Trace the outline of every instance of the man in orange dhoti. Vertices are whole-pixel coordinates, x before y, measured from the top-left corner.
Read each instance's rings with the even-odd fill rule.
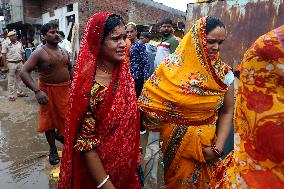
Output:
[[[58,46],[60,39],[57,32],[58,24],[51,22],[42,26],[41,32],[46,41],[45,45],[34,52],[24,66],[21,75],[23,82],[33,91],[40,106],[39,111],[39,119],[38,132],[45,132],[48,143],[50,147],[49,162],[53,165],[59,163],[59,158],[56,145],[55,144],[55,139],[56,139],[63,143],[64,139],[63,137],[64,131],[64,124],[69,98],[69,92],[70,80],[72,77],[72,67],[67,52]],[[39,73],[39,85],[37,86],[29,73],[37,67],[38,67]]]

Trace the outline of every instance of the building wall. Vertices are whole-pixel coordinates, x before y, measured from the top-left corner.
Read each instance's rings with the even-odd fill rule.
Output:
[[[41,1],[35,0],[23,0],[24,12],[24,16],[36,18],[41,16],[42,12],[41,5]]]
[[[157,3],[151,0],[103,0],[58,0],[24,0],[25,10],[25,18],[30,21],[34,18],[38,18],[35,22],[40,20],[41,24],[43,24],[56,19],[59,21],[59,29],[63,31],[67,34],[68,30],[66,16],[72,14],[76,14],[76,19],[75,23],[77,23],[79,27],[79,40],[82,37],[84,30],[86,24],[90,16],[91,16],[96,12],[103,11],[107,11],[115,13],[121,15],[124,19],[126,23],[130,20],[135,22],[140,25],[151,24],[155,24],[163,18],[171,18],[174,22],[183,21],[184,23],[185,17],[185,13],[168,7],[162,4]],[[71,13],[67,13],[66,5],[74,3],[74,11]]]
[[[185,13],[182,12],[165,6],[165,5],[161,4],[148,0],[133,0],[135,1],[131,1],[131,11],[133,14],[129,16],[129,20],[141,25],[148,24],[155,24],[159,23],[160,20],[166,18],[171,18],[175,23],[178,22],[184,22],[185,20]]]
[[[194,21],[205,15],[211,15],[219,17],[225,23],[227,31],[227,37],[222,48],[221,56],[222,56],[224,61],[230,65],[234,66],[240,63],[242,59],[245,52],[258,37],[279,26],[284,24],[284,0],[252,0],[231,0],[229,1],[223,1],[212,3],[192,4],[188,4],[187,13],[187,18],[186,25],[187,31],[194,22]]]
[[[23,6],[24,10],[23,8],[24,21],[25,23],[38,24],[42,24],[41,13],[42,15],[41,1],[35,0],[23,0]]]
[[[5,0],[7,1],[3,1],[3,3],[6,3],[6,10],[9,6],[9,10],[10,8],[8,15],[9,13],[10,17],[8,20],[5,18],[6,24],[9,24],[18,22],[22,22],[24,21],[23,12],[23,0]],[[6,14],[7,16],[7,11]]]
[[[64,32],[65,34],[66,39],[67,37],[72,30],[71,25],[68,24],[67,17],[70,16],[74,15],[75,17],[75,25],[76,23],[79,27],[80,26],[79,21],[79,6],[78,2],[75,3],[73,3],[73,11],[69,12],[67,11],[67,7],[65,6],[56,9],[52,11],[54,13],[47,12],[43,14],[42,15],[42,24],[48,23],[50,21],[54,20],[58,20],[59,26],[59,30]],[[79,47],[79,37],[77,36],[76,44],[75,48],[78,49]]]
[[[104,0],[103,2],[100,0],[72,0],[68,1],[64,0],[42,0],[42,9],[43,13],[50,12],[71,3],[78,2],[80,26],[80,32],[81,34],[89,17],[96,12],[103,11],[109,11],[121,15],[125,20],[126,23],[130,20],[142,25],[147,24],[154,24],[163,18],[172,18],[175,22],[180,21],[185,21],[185,13],[165,6],[165,5],[160,4],[150,0]]]

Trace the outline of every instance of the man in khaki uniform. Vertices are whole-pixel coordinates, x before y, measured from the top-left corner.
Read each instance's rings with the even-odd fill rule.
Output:
[[[20,73],[23,66],[24,58],[24,50],[21,43],[17,40],[16,31],[12,31],[7,34],[10,40],[10,43],[4,43],[2,48],[2,52],[4,64],[4,67],[8,67],[9,71],[8,72],[8,82],[9,100],[11,101],[15,101],[16,99],[16,93],[18,97],[21,97],[28,96],[22,91],[21,86],[21,82]]]

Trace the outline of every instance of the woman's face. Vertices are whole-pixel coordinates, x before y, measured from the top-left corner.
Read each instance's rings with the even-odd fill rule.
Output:
[[[225,28],[221,27],[218,26],[210,32],[208,33],[206,38],[208,49],[208,55],[211,60],[213,60],[218,52],[219,52],[222,44],[225,39],[225,33],[226,35]]]
[[[125,58],[126,38],[126,34],[125,27],[122,23],[121,25],[117,26],[107,35],[102,44],[101,48],[101,52],[100,56],[102,56],[102,58],[106,59],[111,62],[116,63],[123,61]]]
[[[131,42],[132,40],[132,42],[136,40],[137,36],[137,31],[130,25],[128,25],[126,29],[127,37]]]

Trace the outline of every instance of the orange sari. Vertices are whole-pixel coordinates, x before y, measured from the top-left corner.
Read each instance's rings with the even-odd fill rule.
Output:
[[[235,122],[234,153],[227,157],[224,162],[220,163],[216,172],[212,175],[211,188],[220,189],[234,188],[237,189],[277,189],[284,188],[284,25],[258,38],[252,46],[246,53],[242,62],[242,67],[238,92],[236,101],[235,118]]]
[[[165,189],[205,188],[209,180],[209,175],[213,168],[212,164],[206,163],[203,156],[202,149],[211,145],[215,141],[216,122],[218,118],[218,110],[222,105],[224,96],[228,87],[225,83],[225,77],[228,72],[231,72],[229,66],[220,60],[219,54],[214,61],[210,61],[207,54],[207,50],[205,26],[207,16],[197,21],[190,31],[182,40],[177,50],[162,62],[147,82],[146,82],[138,103],[143,113],[144,119],[144,124],[149,130],[160,132],[163,142],[162,150],[164,155],[163,159],[165,175]]]

